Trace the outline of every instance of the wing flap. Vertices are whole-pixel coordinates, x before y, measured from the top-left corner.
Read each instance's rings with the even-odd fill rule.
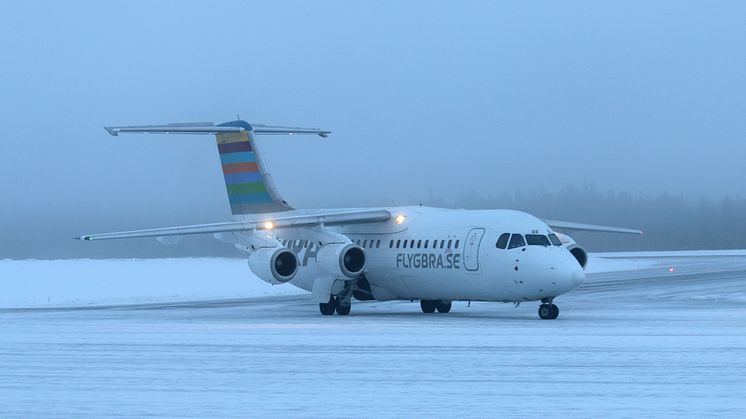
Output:
[[[366,223],[382,223],[391,219],[391,213],[386,210],[365,210],[363,211],[319,213],[321,214],[272,217],[268,216],[254,220],[237,222],[217,223],[139,230],[85,235],[78,238],[85,241],[153,237],[234,232],[256,230],[269,230],[287,228],[310,227],[321,225],[361,224]]]

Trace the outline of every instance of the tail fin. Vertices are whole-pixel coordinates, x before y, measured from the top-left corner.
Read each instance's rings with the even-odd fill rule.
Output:
[[[151,126],[139,126],[105,127],[110,134],[116,136],[120,133],[152,133],[215,134],[228,196],[233,215],[239,215],[287,211],[293,209],[279,194],[263,162],[253,134],[279,135],[314,134],[326,137],[330,132],[317,129],[281,127],[257,124],[253,125],[241,120],[237,120],[216,125],[212,123],[194,123]]]
[[[281,197],[263,163],[253,133],[252,127],[244,121],[232,121],[219,126],[235,126],[244,128],[245,130],[233,133],[216,133],[216,139],[229,200],[233,215],[238,215],[293,210]]]

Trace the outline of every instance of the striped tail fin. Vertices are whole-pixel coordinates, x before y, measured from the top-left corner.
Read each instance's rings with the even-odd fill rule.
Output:
[[[216,139],[228,196],[233,215],[240,215],[293,210],[281,197],[274,184],[261,159],[251,127],[244,123],[248,126],[246,130],[233,133],[216,133]],[[242,121],[233,121],[219,126],[232,126],[241,125]]]

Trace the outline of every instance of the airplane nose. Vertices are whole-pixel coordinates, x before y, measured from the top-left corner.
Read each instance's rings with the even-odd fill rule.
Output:
[[[571,278],[572,283],[576,286],[578,286],[584,282],[585,278],[585,274],[583,270],[578,269],[573,272]]]

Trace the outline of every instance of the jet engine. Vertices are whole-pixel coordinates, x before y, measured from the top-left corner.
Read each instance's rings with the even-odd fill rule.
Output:
[[[285,283],[293,279],[298,270],[299,264],[297,257],[293,252],[285,248],[262,248],[251,253],[248,260],[248,264],[251,271],[261,279],[266,282],[275,285]]]
[[[360,246],[353,244],[329,244],[322,247],[318,252],[316,256],[316,260],[319,267],[327,273],[341,279],[352,279],[357,277],[362,273],[366,266],[366,256],[365,252]]]
[[[563,234],[555,233],[560,239],[563,245],[575,258],[581,267],[584,269],[586,268],[588,261],[588,256],[586,251],[579,245],[569,236],[564,234]]]

